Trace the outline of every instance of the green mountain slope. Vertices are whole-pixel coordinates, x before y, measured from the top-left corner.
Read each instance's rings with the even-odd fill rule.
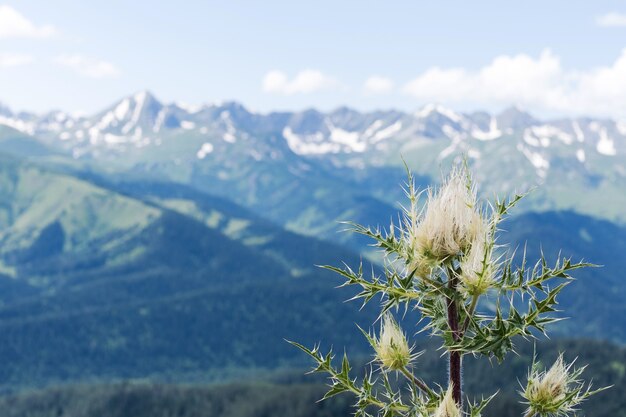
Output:
[[[326,338],[361,352],[366,345],[353,323],[370,324],[377,313],[375,303],[360,313],[356,303],[344,303],[353,293],[353,289],[335,290],[341,280],[314,267],[315,263],[359,265],[359,257],[341,247],[288,232],[230,202],[176,184],[141,181],[107,182],[100,177],[88,178],[54,172],[31,163],[5,158],[1,164],[4,224],[2,259],[6,275],[0,277],[0,359],[0,387],[42,385],[57,381],[153,377],[200,380],[273,369],[298,359],[298,354],[283,341],[283,337],[311,344]],[[527,242],[531,259],[541,247],[550,258],[561,246],[566,254],[608,266],[603,269],[595,269],[576,274],[580,279],[564,291],[562,306],[572,319],[555,329],[554,334],[594,336],[617,341],[625,341],[622,275],[616,262],[626,245],[626,230],[611,223],[571,213],[525,214],[506,223],[512,244]]]
[[[2,249],[1,259],[5,272],[15,277],[20,276],[23,268],[29,269],[29,264],[48,258],[52,254],[60,255],[71,254],[74,258],[93,259],[104,256],[114,262],[115,249],[159,217],[160,211],[143,203],[92,185],[73,177],[53,172],[30,163],[0,155],[0,241]],[[29,273],[29,279],[36,279]]]
[[[3,288],[0,322],[4,337],[0,339],[0,357],[6,359],[0,367],[0,384],[4,387],[47,383],[58,380],[176,375],[209,380],[229,367],[235,372],[256,367],[274,368],[293,353],[282,338],[321,338],[335,327],[333,314],[319,314],[331,308],[344,317],[356,317],[357,306],[342,303],[348,293],[333,290],[336,283],[313,265],[328,262],[358,262],[358,257],[340,247],[287,232],[226,201],[205,196],[197,198],[208,218],[188,216],[167,207],[186,199],[140,199],[63,174],[56,174],[28,163],[7,159],[3,166],[7,199],[5,235],[8,250],[0,253],[9,275],[0,278]],[[344,343],[354,345],[353,319],[339,324],[345,331]],[[23,188],[22,183],[38,184]]]
[[[39,157],[50,156],[60,153],[41,143],[41,142],[29,135],[4,125],[0,125],[0,153],[21,157]]]
[[[595,268],[588,268],[578,271],[574,274],[577,279],[563,291],[560,301],[565,317],[572,317],[560,323],[557,329],[561,334],[571,336],[590,336],[622,343],[626,340],[626,306],[623,301],[626,296],[625,275],[621,260],[626,249],[626,228],[601,220],[566,211],[564,212],[528,213],[511,219],[503,225],[505,232],[501,235],[512,245],[518,245],[520,254],[525,243],[529,260],[538,259],[542,251],[548,259],[555,260],[560,250],[562,255],[571,256],[574,261],[584,260],[599,266]]]

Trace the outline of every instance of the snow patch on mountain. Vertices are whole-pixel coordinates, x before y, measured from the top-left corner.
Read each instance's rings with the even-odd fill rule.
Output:
[[[402,129],[402,122],[398,120],[394,123],[384,128],[385,123],[383,120],[377,119],[370,125],[366,128],[362,135],[365,140],[372,144],[375,144],[381,141],[392,137]]]
[[[195,128],[196,126],[195,122],[184,120],[180,122],[180,124],[181,128],[185,130],[191,130]]]
[[[236,130],[229,111],[225,110],[220,113],[220,118],[225,126],[226,132],[222,136],[223,140],[230,143],[236,143],[236,135],[235,137]]]
[[[365,151],[366,147],[365,143],[359,141],[360,137],[359,132],[353,132],[347,131],[329,124],[328,123],[328,128],[330,132],[330,140],[334,142],[339,144],[344,145],[350,150],[356,152],[361,152]]]
[[[600,138],[596,146],[598,153],[609,156],[613,156],[616,155],[616,151],[614,143],[612,139],[608,135],[606,128],[601,128],[599,132]]]
[[[208,143],[203,143],[203,144],[199,150],[198,150],[196,155],[198,159],[204,159],[209,153],[213,152],[214,148],[213,144],[206,142]]]
[[[155,122],[153,126],[153,132],[158,133],[160,130],[162,126],[165,119],[165,116],[166,112],[165,108],[162,108],[157,115]]]
[[[529,145],[535,147],[539,147],[541,144],[539,139],[535,137],[531,129],[529,128],[525,128],[523,134],[523,140]]]
[[[32,135],[35,131],[35,127],[33,123],[26,122],[17,118],[2,116],[0,114],[0,125],[4,125],[12,128],[21,132]]]
[[[440,152],[438,156],[438,160],[442,160],[453,154],[456,150],[457,148],[457,144],[453,142],[453,143]]]
[[[469,149],[467,153],[468,157],[474,159],[479,159],[481,156],[481,152],[475,149]]]
[[[381,141],[392,137],[396,134],[401,131],[402,127],[402,121],[397,121],[389,126],[376,132],[371,139],[371,143],[375,144]]]
[[[443,125],[442,130],[447,137],[451,139],[451,144],[438,154],[438,159],[442,160],[454,153],[458,149],[462,146],[462,144],[467,138],[466,133],[457,130],[448,125]]]
[[[134,106],[133,113],[129,122],[124,125],[122,129],[122,133],[127,134],[136,126],[138,122],[147,97],[147,92],[143,91],[138,93],[133,96],[134,102]]]
[[[117,122],[116,115],[111,110],[104,115],[96,125],[95,128],[101,131],[106,129],[110,127],[113,127],[117,126]]]
[[[194,114],[197,113],[203,109],[203,105],[191,105],[187,103],[181,102],[180,103],[179,101],[174,103],[175,106],[181,109],[190,114]]]
[[[442,126],[442,131],[447,137],[453,141],[453,143],[457,143],[461,141],[466,138],[466,134],[462,131],[460,131],[451,126],[447,124],[446,124]]]
[[[576,137],[579,142],[583,142],[585,138],[584,134],[577,120],[572,122],[572,127],[576,136]]]
[[[130,99],[126,98],[120,102],[116,107],[114,110],[114,114],[115,116],[118,120],[122,120],[126,118],[128,113],[130,110]]]
[[[127,137],[123,136],[120,136],[109,133],[105,133],[103,139],[104,137],[104,142],[111,145],[120,144],[127,142]]]
[[[291,150],[295,153],[301,155],[315,155],[340,152],[342,146],[337,143],[329,142],[324,142],[324,136],[319,132],[312,135],[306,135],[300,136],[294,133],[290,127],[284,127],[282,134]]]
[[[132,137],[131,136],[130,141],[136,143],[142,141],[143,137],[143,129],[139,126],[134,129]]]
[[[364,137],[370,137],[372,136],[381,129],[384,125],[384,121],[379,119],[377,119],[370,125],[367,128],[363,133]]]
[[[549,146],[549,142],[550,138],[556,138],[565,144],[568,145],[572,144],[574,140],[573,136],[554,126],[545,124],[547,125],[532,126],[531,128],[534,134],[539,137],[541,142],[547,144],[544,146]]]
[[[502,131],[498,127],[496,118],[492,116],[490,120],[489,129],[488,131],[481,131],[478,127],[474,127],[471,132],[471,136],[478,140],[487,141],[496,139],[502,137]]]
[[[457,113],[443,106],[436,104],[428,104],[416,113],[416,117],[421,118],[426,118],[434,113],[438,113],[444,116],[452,121],[456,123],[462,123],[463,117]]]
[[[517,148],[531,163],[536,169],[536,172],[539,177],[544,178],[547,176],[547,171],[550,167],[550,163],[541,153],[532,151],[521,144],[517,144]]]
[[[62,112],[58,112],[54,114],[54,118],[57,122],[62,123],[68,119],[69,117],[66,113]]]

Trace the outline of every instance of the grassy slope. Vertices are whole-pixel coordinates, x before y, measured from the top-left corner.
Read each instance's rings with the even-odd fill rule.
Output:
[[[33,165],[6,159],[2,165],[3,191],[9,204],[4,218],[9,229],[22,224],[34,227],[29,246],[5,255],[18,279],[1,279],[0,327],[4,336],[0,340],[0,385],[41,385],[57,380],[135,378],[152,375],[162,378],[211,379],[229,369],[235,374],[257,368],[274,368],[298,357],[281,339],[286,337],[311,344],[326,337],[338,345],[360,350],[365,347],[353,322],[370,323],[375,313],[371,309],[359,314],[355,303],[341,303],[354,292],[333,290],[339,281],[314,269],[313,264],[339,264],[341,260],[357,266],[359,258],[339,246],[289,233],[229,202],[184,187],[143,182],[111,186],[53,173]],[[624,320],[621,272],[614,261],[623,251],[626,233],[616,225],[569,213],[548,213],[518,217],[506,225],[514,242],[529,241],[529,254],[543,246],[549,256],[562,246],[565,253],[607,265],[607,269],[582,272],[579,281],[564,291],[563,307],[573,318],[562,327],[570,335],[592,335],[623,341]],[[45,229],[50,239],[38,239]],[[63,250],[52,244],[63,241]],[[59,229],[66,233],[61,241]]]
[[[503,223],[503,242],[510,242],[519,246],[520,253],[525,243],[529,261],[538,259],[542,250],[548,260],[555,260],[560,250],[562,256],[572,257],[573,262],[583,260],[598,265],[598,268],[588,268],[574,272],[575,281],[563,291],[560,301],[565,317],[571,318],[560,323],[558,328],[559,334],[571,337],[595,337],[607,339],[622,343],[626,340],[626,307],[623,302],[626,292],[626,288],[621,260],[626,249],[626,228],[614,224],[607,221],[596,219],[571,212],[548,212],[544,213],[527,213]]]
[[[152,374],[204,379],[211,370],[229,368],[239,370],[260,367],[275,367],[294,354],[282,338],[318,338],[330,332],[335,323],[332,314],[319,313],[331,310],[345,317],[355,317],[356,306],[342,304],[348,293],[334,291],[335,281],[313,266],[324,262],[337,263],[343,259],[356,264],[358,257],[340,247],[294,234],[259,219],[231,203],[205,196],[199,203],[219,221],[195,219],[160,205],[161,201],[145,201],[65,175],[60,175],[11,159],[2,164],[7,181],[3,189],[12,205],[6,208],[7,232],[9,239],[23,230],[21,223],[31,227],[31,240],[4,255],[15,277],[0,280],[5,289],[0,307],[0,326],[5,336],[0,339],[0,385],[27,385],[86,378],[140,377]],[[346,330],[343,342],[353,346],[352,319],[341,324]],[[35,177],[37,186],[21,186]],[[88,203],[93,196],[98,197],[97,204]],[[29,188],[37,192],[28,198]],[[93,215],[91,222],[81,220]]]

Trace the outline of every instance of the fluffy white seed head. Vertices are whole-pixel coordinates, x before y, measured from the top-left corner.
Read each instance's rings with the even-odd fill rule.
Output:
[[[386,368],[390,370],[398,370],[407,366],[410,362],[412,357],[411,349],[405,335],[399,326],[390,314],[385,314],[382,319],[380,336],[375,342],[374,347],[378,361]]]
[[[488,226],[479,213],[475,213],[477,217],[472,224],[473,229],[472,234],[474,238],[468,251],[466,252],[461,261],[461,272],[460,276],[461,286],[460,290],[467,294],[475,296],[480,295],[487,291],[492,285],[495,277],[496,267],[492,258],[493,246],[492,237]]]
[[[424,215],[412,234],[413,246],[420,254],[416,258],[422,257],[434,259],[439,261],[458,254],[468,248],[472,241],[475,227],[473,223],[477,220],[476,211],[476,191],[469,185],[469,179],[465,170],[455,169],[437,192],[430,191]]]
[[[571,365],[566,366],[561,355],[549,370],[543,372],[535,371],[530,374],[526,389],[523,394],[532,410],[539,414],[555,414],[569,411],[574,404],[568,404],[564,401],[568,393],[568,384],[572,381],[568,373]]]
[[[453,398],[452,384],[451,383],[438,407],[432,417],[461,417],[462,413],[460,409],[456,403]]]

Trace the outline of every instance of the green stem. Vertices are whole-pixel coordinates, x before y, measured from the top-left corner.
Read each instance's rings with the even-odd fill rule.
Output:
[[[367,403],[375,406],[381,408],[385,408],[389,405],[385,403],[370,395],[366,397]],[[355,394],[359,398],[362,396],[363,392],[350,384],[343,384],[349,391]],[[411,409],[407,406],[399,404],[396,404],[391,407],[394,411],[401,412],[405,412]]]
[[[464,335],[469,325],[471,317],[472,317],[475,311],[477,304],[479,296],[478,295],[474,295],[471,302],[470,306],[467,312],[467,316],[465,320],[461,329],[461,336]]]
[[[524,417],[532,417],[536,415],[536,413],[532,409],[530,410],[526,413]]]
[[[377,284],[364,280],[360,282],[356,282],[356,284],[360,285],[364,288],[368,287],[373,288],[381,292],[385,292],[391,294],[397,295],[401,297],[405,297],[408,299],[418,299],[422,297],[421,293],[411,291],[407,291],[403,289],[397,288],[399,287],[388,286]]]
[[[432,397],[433,396],[435,395],[433,391],[420,379],[416,377],[405,367],[401,369],[400,368],[401,373],[410,381],[416,385],[422,392]]]
[[[367,396],[367,402],[372,405],[374,405],[380,408],[385,408],[386,404],[372,397]],[[360,397],[362,393],[361,391],[355,388],[348,385],[343,385],[345,386],[354,394]]]

